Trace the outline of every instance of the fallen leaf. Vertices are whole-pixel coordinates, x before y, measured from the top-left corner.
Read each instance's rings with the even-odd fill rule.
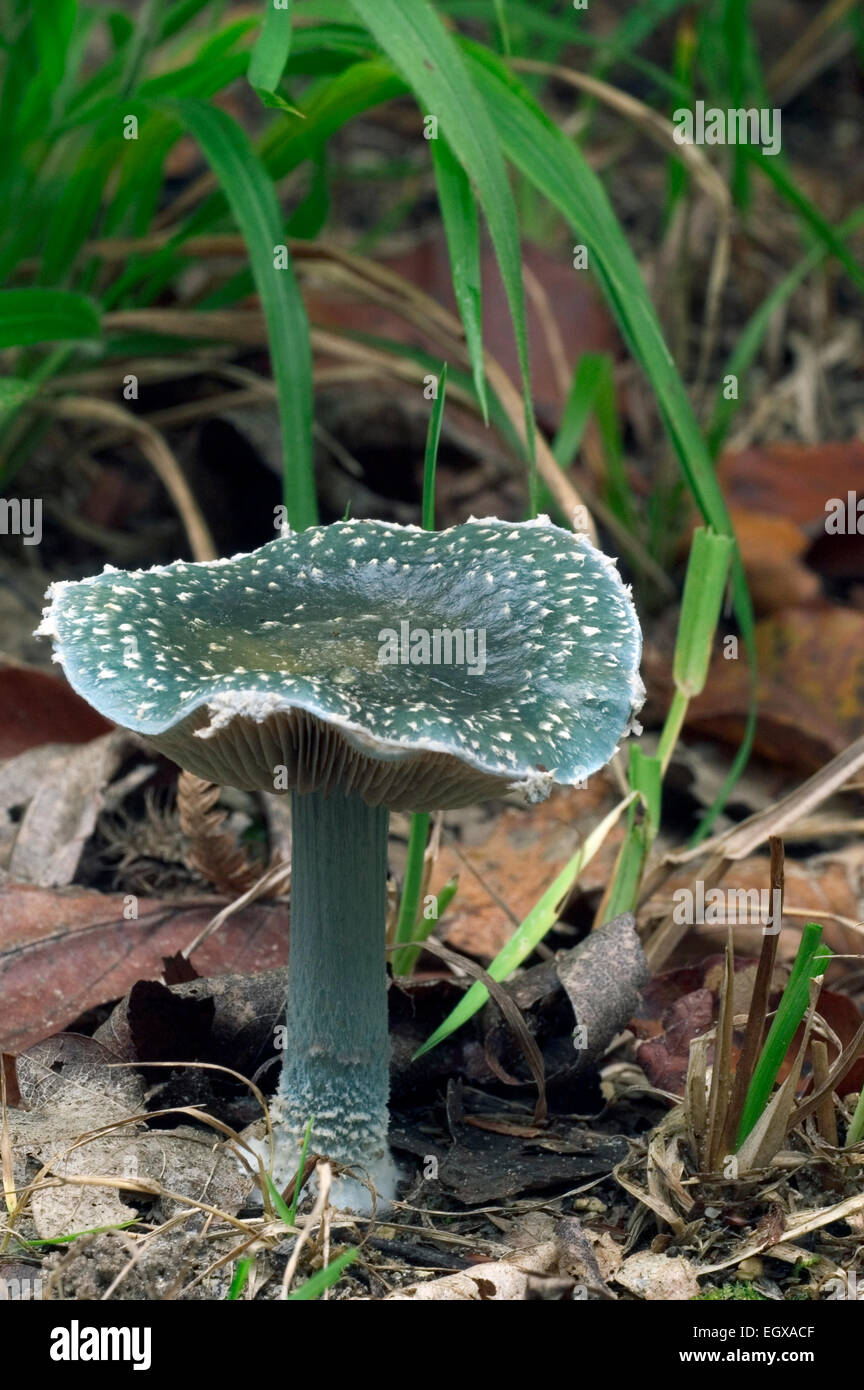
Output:
[[[754,749],[757,754],[805,772],[814,772],[864,733],[864,613],[828,605],[817,608],[788,608],[756,624],[756,645],[759,668],[758,700],[759,714]],[[712,661],[705,689],[689,706],[687,728],[737,745],[743,736],[749,693],[749,676],[745,660],[727,660],[720,654]]]
[[[225,903],[215,898],[176,903],[75,889],[52,892],[27,885],[11,885],[0,892],[0,996],[3,1000],[0,1051],[19,1053],[36,1042],[62,1030],[88,1009],[125,995],[138,980],[159,979],[163,958],[186,948]],[[254,972],[284,965],[288,954],[287,907],[278,903],[254,903],[235,913],[193,953],[202,974],[221,975],[240,970]]]
[[[807,603],[817,598],[821,588],[818,576],[804,563],[803,558],[810,545],[809,538],[801,527],[783,516],[774,516],[733,507],[730,512],[756,613],[762,616],[786,607]]]
[[[671,1257],[664,1254],[645,1251],[630,1256],[623,1262],[614,1275],[614,1281],[639,1298],[648,1301],[684,1301],[694,1299],[700,1291],[694,1265],[683,1257]]]
[[[864,516],[857,515],[857,501],[864,496],[864,441],[858,438],[812,446],[793,442],[773,442],[722,456],[718,469],[719,481],[732,507],[764,516],[785,518],[809,536],[812,542],[805,559],[810,570],[832,578],[859,578],[864,576],[864,535],[858,531],[858,520],[864,528]],[[841,502],[845,511],[850,492],[852,496],[853,523],[850,527],[848,514],[840,533],[829,533],[825,526]]]
[[[50,745],[37,751],[41,760],[49,746],[54,750],[43,769],[41,780],[32,792],[15,838],[9,863],[9,876],[16,881],[46,887],[68,885],[74,877],[84,844],[93,832],[106,788],[134,741],[124,730],[114,730],[88,743],[70,746]],[[14,759],[3,768],[3,782],[13,785],[18,773],[18,759]],[[25,753],[23,757],[29,771],[33,755]]]
[[[826,517],[826,501],[832,497],[846,497],[847,492],[860,488],[864,477],[864,443],[859,439],[810,446],[792,442],[774,442],[723,454],[718,465],[718,479],[729,504],[749,511],[784,517],[800,526],[823,530]]]
[[[0,669],[0,759],[11,758],[26,750],[45,744],[84,744],[110,731],[113,726],[71,689],[67,682],[40,670],[25,666],[5,666]]]

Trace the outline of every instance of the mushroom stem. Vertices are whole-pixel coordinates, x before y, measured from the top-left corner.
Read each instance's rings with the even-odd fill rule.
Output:
[[[370,807],[357,795],[309,793],[292,792],[292,865],[291,924],[286,1046],[277,1102],[274,1106],[277,1176],[289,1178],[298,1166],[301,1142],[310,1119],[314,1118],[310,1148],[339,1162],[365,1171],[384,1200],[394,1196],[396,1173],[388,1149],[389,1046],[385,954],[387,840],[389,815],[387,807]],[[352,1191],[338,1196],[356,1206],[358,1184],[351,1184]],[[369,1198],[368,1190],[359,1187],[361,1203]]]

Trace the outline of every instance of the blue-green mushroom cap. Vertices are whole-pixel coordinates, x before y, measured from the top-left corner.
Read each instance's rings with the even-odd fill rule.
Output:
[[[440,532],[376,521],[345,521],[282,536],[246,555],[125,572],[108,567],[99,576],[51,585],[40,633],[54,638],[55,654],[74,689],[107,717],[144,737],[183,767],[210,781],[245,789],[355,792],[371,804],[409,810],[457,807],[514,789],[537,800],[555,783],[576,785],[608,762],[622,736],[631,730],[645,694],[639,674],[641,633],[633,602],[612,561],[586,539],[541,519],[519,523],[477,518]]]

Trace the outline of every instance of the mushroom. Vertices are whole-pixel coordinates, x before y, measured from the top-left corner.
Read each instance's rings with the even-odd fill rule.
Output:
[[[386,859],[389,810],[451,809],[514,790],[530,801],[545,797],[554,783],[577,785],[608,761],[645,698],[638,672],[642,637],[633,604],[613,562],[587,540],[540,519],[520,523],[474,519],[442,532],[375,521],[345,521],[283,536],[246,555],[125,573],[110,567],[90,579],[52,584],[40,634],[50,636],[72,687],[100,711],[203,779],[243,789],[291,792],[293,827],[291,926],[286,1050],[274,1112],[275,1176],[285,1182],[296,1169],[303,1135],[313,1116],[312,1147],[349,1167],[364,1170],[385,1202],[395,1194],[397,1172],[388,1149],[388,1041],[385,952]],[[369,1191],[349,1180],[337,1189],[337,1200],[362,1210]]]

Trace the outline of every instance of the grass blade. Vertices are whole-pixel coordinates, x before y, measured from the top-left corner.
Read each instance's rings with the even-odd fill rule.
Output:
[[[422,508],[422,525],[424,529],[435,530],[435,482],[437,466],[437,457],[440,439],[446,395],[447,375],[447,363],[442,366],[438,381],[437,394],[433,402],[427,434],[424,461],[424,474]]]
[[[739,1055],[722,1144],[723,1155],[732,1151],[740,1125],[747,1094],[764,1040],[768,1005],[775,965],[782,917],[782,901],[785,882],[783,841],[773,835],[770,839],[770,879],[772,894],[772,906],[770,928],[765,923],[756,976],[751,994],[744,1039]],[[818,1089],[818,1084],[814,1069],[814,1089]]]
[[[214,0],[174,0],[173,4],[167,7],[160,20],[159,31],[159,39],[160,43],[172,37],[183,29],[202,11],[214,2]]]
[[[555,923],[579,875],[600,847],[624,810],[631,805],[633,793],[622,801],[595,827],[538,901],[488,968],[488,974],[495,981],[504,980],[527,958]],[[444,1021],[414,1054],[415,1059],[430,1051],[470,1019],[488,1000],[488,989],[476,980]]]
[[[448,247],[453,288],[464,329],[476,391],[485,421],[488,425],[488,405],[485,380],[482,335],[482,285],[477,206],[468,177],[443,136],[430,141],[440,208]]]
[[[568,469],[574,462],[595,404],[598,361],[603,354],[583,353],[580,357],[574,373],[569,395],[563,411],[556,436],[551,447],[556,460],[563,469]]]
[[[75,25],[77,8],[76,0],[43,0],[31,8],[33,34],[40,77],[47,90],[54,94],[61,87],[66,69],[68,51]]]
[[[227,1301],[235,1301],[239,1299],[246,1285],[250,1271],[254,1263],[254,1257],[244,1257],[239,1260],[226,1297]]]
[[[629,65],[649,79],[659,91],[667,93],[679,102],[688,96],[687,89],[662,69],[633,53],[628,47],[642,41],[646,34],[629,32],[629,21],[644,10],[641,6],[631,10],[625,20],[611,36],[593,34],[575,25],[569,16],[560,17],[545,13],[534,4],[521,3],[517,0],[507,0],[507,13],[512,31],[519,29],[532,38],[531,51],[538,54],[538,40],[544,39],[548,42],[542,53],[552,62],[560,48],[584,47],[597,49],[605,71],[613,61]],[[455,18],[491,21],[488,0],[443,0],[440,9]],[[664,17],[660,12],[663,6],[653,5],[652,20],[657,23]],[[684,4],[687,0],[674,0],[669,11]]]
[[[395,936],[396,943],[405,944],[413,941],[421,894],[426,850],[430,820],[430,813],[412,813],[410,825],[406,865]]]
[[[632,802],[628,810],[628,832],[619,852],[612,880],[598,911],[595,925],[602,925],[611,921],[623,912],[635,910],[646,862],[660,826],[662,795],[662,770],[659,756],[646,756],[637,744],[631,744],[629,759],[629,786],[639,799]]]
[[[102,201],[104,189],[112,168],[118,158],[118,143],[116,139],[106,140],[96,137],[84,150],[76,167],[71,171],[48,224],[40,279],[47,285],[57,286],[68,280],[80,248],[92,231]]]
[[[707,677],[712,647],[728,577],[732,548],[732,540],[704,528],[697,528],[693,535],[673,658],[673,677],[676,687],[689,699],[703,691]]]
[[[412,942],[391,954],[392,970],[395,978],[404,978],[411,974],[419,957],[422,945],[432,933],[444,914],[458,891],[458,876],[449,880],[435,897],[435,903],[424,907],[423,917],[415,923]]]
[[[864,1137],[864,1088],[861,1089],[854,1113],[847,1132],[845,1144],[847,1148],[858,1144]]]
[[[770,1028],[748,1089],[735,1146],[740,1148],[761,1116],[793,1037],[809,1005],[811,979],[823,973],[827,963],[833,954],[828,947],[821,945],[822,927],[810,921],[805,926],[792,971]]]
[[[481,98],[467,70],[460,48],[426,0],[352,0],[353,6],[398,70],[406,76],[416,97],[424,104],[426,114],[437,116],[442,131],[455,156],[474,185],[488,224],[510,308],[523,382],[526,430],[531,468],[530,486],[532,511],[535,503],[534,432],[520,248],[515,207],[495,125],[486,103]]]
[[[269,1195],[273,1204],[274,1209],[283,1223],[289,1226],[293,1226],[294,1218],[291,1210],[268,1172],[265,1177]],[[302,1176],[303,1164],[301,1164],[298,1174],[298,1181]]]
[[[22,289],[0,291],[0,348],[100,337],[100,321],[98,308],[92,301],[83,295],[69,291],[33,287]]]
[[[248,247],[252,272],[267,324],[272,370],[277,392],[282,435],[284,500],[290,525],[299,530],[317,523],[312,457],[312,371],[308,321],[286,247],[277,260],[276,249],[284,246],[284,230],[274,188],[244,132],[226,112],[197,101],[170,103],[185,126],[196,139],[218,177]]]
[[[267,106],[271,105],[289,57],[292,34],[292,0],[284,0],[280,8],[276,7],[275,0],[265,0],[265,11],[262,26],[252,52],[247,76],[250,84]]]
[[[287,1219],[288,1224],[293,1226],[296,1219],[296,1214],[300,1199],[303,1181],[303,1176],[306,1165],[308,1150],[315,1117],[310,1117],[307,1125],[301,1150],[300,1159],[291,1205],[283,1215],[283,1220]]]
[[[323,1269],[319,1271],[297,1289],[287,1295],[287,1301],[304,1301],[315,1300],[327,1289],[333,1286],[341,1276],[346,1268],[358,1257],[359,1251],[352,1247],[333,1260]]]
[[[683,726],[690,700],[702,692],[706,682],[715,635],[727,584],[733,545],[730,537],[698,527],[693,534],[677,632],[673,664],[674,695],[661,734],[657,750],[664,774]]]

